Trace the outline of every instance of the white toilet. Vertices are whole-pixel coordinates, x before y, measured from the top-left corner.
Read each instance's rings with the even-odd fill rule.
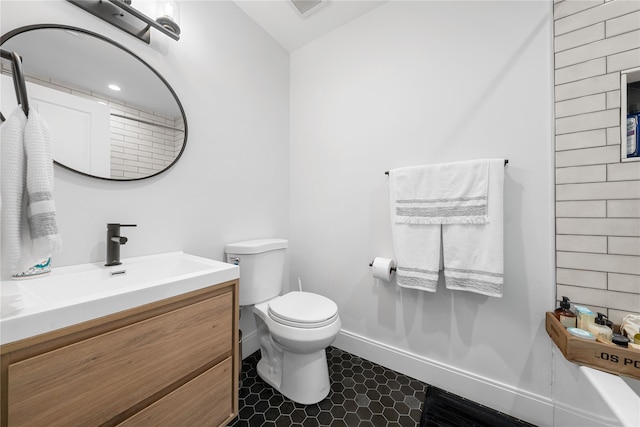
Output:
[[[287,239],[262,239],[229,244],[225,248],[227,262],[238,264],[240,271],[240,306],[252,305],[257,327],[257,336],[261,351],[261,359],[256,368],[261,378],[288,398],[302,404],[314,404],[324,399],[330,391],[329,377],[325,350],[335,339],[341,325],[336,304],[332,300],[317,294],[306,292],[291,292],[281,296]]]

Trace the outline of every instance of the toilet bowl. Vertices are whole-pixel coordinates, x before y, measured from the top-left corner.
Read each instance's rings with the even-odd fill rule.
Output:
[[[313,404],[322,400],[328,395],[330,388],[326,349],[335,339],[341,326],[337,305],[330,299],[314,293],[297,291],[279,295],[281,291],[287,241],[283,239],[263,239],[225,245],[227,260],[240,266],[240,305],[252,305],[257,328],[257,337],[261,352],[261,358],[257,366],[258,375],[266,382],[291,400],[303,404]]]
[[[330,386],[326,355],[326,349],[335,339],[341,325],[337,312],[337,307],[333,301],[316,294],[305,292],[293,292],[256,305],[253,309],[258,327],[258,340],[260,344],[262,355],[257,367],[260,377],[291,400],[304,404],[316,403],[324,399],[330,391]],[[313,301],[319,302],[320,306],[328,309],[322,315],[315,305],[303,305]],[[316,317],[305,315],[305,311],[317,313]]]

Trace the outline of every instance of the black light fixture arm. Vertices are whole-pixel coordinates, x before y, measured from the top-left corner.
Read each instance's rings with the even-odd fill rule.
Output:
[[[71,3],[128,33],[147,43],[150,43],[150,29],[154,28],[160,32],[175,40],[179,40],[181,35],[166,28],[162,25],[133,7],[123,0],[66,0]]]

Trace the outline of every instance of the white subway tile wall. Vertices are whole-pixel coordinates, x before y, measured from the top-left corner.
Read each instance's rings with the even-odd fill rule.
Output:
[[[566,269],[562,268],[557,268],[557,280],[558,284],[572,285],[584,287],[603,289],[607,289],[607,273],[591,271]]]
[[[618,145],[620,144],[621,136],[619,131],[619,127],[615,126],[617,127],[609,128],[606,131],[606,137],[607,145]]]
[[[607,202],[607,216],[611,218],[636,218],[640,217],[640,200],[615,200]]]
[[[144,177],[158,172],[171,164],[181,151],[184,138],[184,122],[182,117],[174,118],[160,115],[121,103],[115,100],[97,94],[70,88],[68,84],[53,81],[34,75],[24,77],[27,81],[67,93],[102,102],[108,105],[111,113],[110,124],[111,158],[111,178],[118,179],[131,179]],[[10,65],[2,64],[2,74],[11,75]],[[117,117],[112,114],[122,115],[130,118]],[[153,124],[143,123],[136,119],[144,120]]]
[[[555,93],[556,102],[569,99],[576,98],[587,95],[595,94],[620,89],[620,77],[618,73],[610,73],[596,76],[575,81],[570,81],[563,84],[556,84]]]
[[[591,236],[569,235],[558,235],[556,238],[556,246],[558,251],[588,252],[593,253],[607,253],[607,236]]]
[[[604,201],[561,201],[556,203],[556,218],[572,218],[581,217],[594,218],[607,217],[607,203]]]
[[[632,181],[636,181],[640,180],[640,162],[612,164],[607,165],[607,177],[609,181],[623,181],[627,180]]]
[[[578,183],[599,182],[606,179],[606,165],[592,165],[590,166],[583,166],[560,168],[556,170],[556,184]]]
[[[607,70],[610,72],[633,68],[638,66],[638,59],[640,56],[640,49],[635,49],[613,55],[607,56]],[[635,1],[633,0],[623,0],[626,1]]]
[[[620,90],[615,90],[617,91],[613,91],[607,92],[606,104],[606,108],[609,109],[616,108],[620,108],[621,99],[620,94]]]
[[[183,128],[182,120],[177,120],[125,106],[110,100],[108,103],[113,113],[131,118],[124,118],[116,116],[111,116],[111,177],[123,179],[144,177],[158,172],[171,164],[181,150],[182,138],[183,133],[169,128]],[[158,126],[141,122],[136,119],[162,125]]]
[[[640,256],[640,238],[636,237],[608,237],[609,253],[614,254]]]
[[[554,2],[554,11],[556,198],[557,299],[566,294],[575,304],[583,304],[606,314],[617,324],[628,313],[640,313],[640,162],[620,162],[620,108],[626,109],[621,101],[620,71],[640,66],[640,0],[561,0]]]
[[[556,135],[556,151],[572,150],[576,149],[585,148],[605,146],[607,143],[607,131],[603,129],[572,133],[560,135]]]
[[[562,117],[574,116],[580,114],[605,110],[607,107],[607,94],[603,93],[598,93],[600,94],[591,95],[567,100],[555,103],[556,116],[557,118]]]
[[[607,67],[607,60],[604,58],[599,58],[594,60],[581,63],[555,70],[555,84],[558,85],[578,80],[605,74]]]
[[[589,235],[620,236],[620,237],[631,236],[635,237],[640,236],[640,219],[620,218],[556,218],[556,234]],[[636,259],[636,264],[640,264]]]

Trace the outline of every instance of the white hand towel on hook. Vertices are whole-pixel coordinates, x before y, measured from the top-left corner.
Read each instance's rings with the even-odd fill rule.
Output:
[[[22,250],[22,231],[26,226],[26,219],[23,200],[25,183],[26,165],[23,140],[25,127],[27,119],[21,107],[19,107],[14,110],[0,127],[0,142],[1,154],[0,179],[1,199],[2,263],[3,280],[5,275],[9,276],[8,272],[15,273],[20,269],[20,261]]]
[[[2,136],[1,192],[2,200],[2,267],[3,279],[12,275],[22,278],[32,276],[31,268],[37,266],[61,248],[61,239],[58,233],[55,217],[55,208],[52,197],[53,185],[53,166],[51,140],[47,126],[35,110],[31,108],[28,119],[19,106],[0,128]]]
[[[52,254],[60,251],[62,242],[58,230],[56,220],[56,211],[53,196],[54,179],[52,153],[52,142],[50,132],[46,123],[35,109],[31,108],[25,129],[24,142],[27,159],[26,187],[27,191],[27,217],[29,228],[29,236],[31,243],[31,258],[38,260],[47,259]]]

